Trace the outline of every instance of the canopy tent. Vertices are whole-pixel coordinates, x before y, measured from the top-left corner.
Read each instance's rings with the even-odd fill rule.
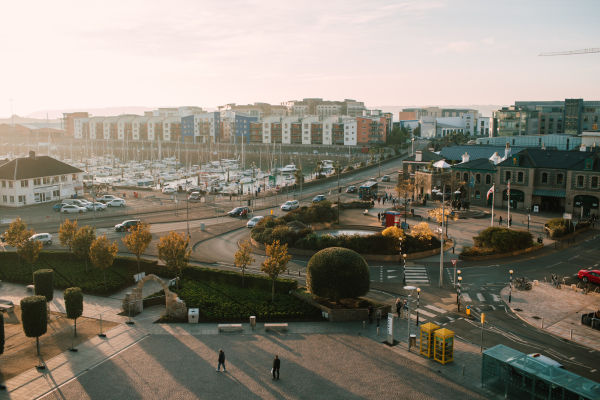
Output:
[[[433,167],[443,169],[447,169],[451,167],[451,165],[447,163],[446,162],[444,159],[438,161],[433,164]]]

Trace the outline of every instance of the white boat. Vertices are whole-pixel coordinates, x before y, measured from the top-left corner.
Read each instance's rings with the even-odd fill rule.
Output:
[[[283,173],[293,173],[298,170],[297,169],[295,165],[296,164],[289,164],[280,169],[280,172]]]

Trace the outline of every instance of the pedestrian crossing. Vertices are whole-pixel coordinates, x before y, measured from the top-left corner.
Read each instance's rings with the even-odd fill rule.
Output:
[[[408,284],[428,285],[430,282],[427,271],[426,267],[422,266],[406,266],[405,270],[406,282]]]
[[[439,326],[444,326],[451,323],[456,320],[463,318],[460,316],[442,308],[427,304],[415,309],[410,309],[410,319],[416,324],[418,318],[418,324],[421,325],[428,322],[432,322]],[[406,321],[407,313],[405,309],[401,314],[400,321]],[[415,304],[411,302],[411,306],[415,306]]]

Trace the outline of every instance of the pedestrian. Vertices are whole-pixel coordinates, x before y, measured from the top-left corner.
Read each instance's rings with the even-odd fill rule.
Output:
[[[509,224],[508,225],[509,227],[512,226],[512,215],[509,219]]]
[[[379,221],[381,221],[381,213],[379,213],[377,214],[378,220]]]
[[[402,304],[400,298],[397,298],[395,304],[396,309],[398,318],[401,318],[401,310]]]
[[[225,354],[223,350],[221,349],[219,349],[218,361],[218,365],[217,372],[221,372],[220,371],[221,364],[223,367],[223,372],[226,372],[225,361]]]
[[[502,224],[502,216],[499,216],[499,226],[503,225]]]
[[[373,309],[372,305],[369,304],[368,309],[368,314],[369,324],[372,324],[373,320]]]
[[[280,364],[280,360],[278,357],[278,355],[275,355],[275,357],[273,361],[273,365],[272,370],[273,380],[279,380]]]
[[[407,316],[407,320],[409,316],[408,315],[408,304],[407,299],[404,299],[403,302],[403,309],[404,309]]]

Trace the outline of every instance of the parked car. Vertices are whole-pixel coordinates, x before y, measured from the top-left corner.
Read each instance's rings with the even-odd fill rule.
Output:
[[[126,205],[126,204],[125,200],[117,198],[107,202],[106,205],[109,207],[125,207]]]
[[[167,194],[172,194],[176,192],[176,189],[172,187],[165,187],[162,189],[162,193]]]
[[[390,180],[391,180],[389,175],[384,175],[383,177],[382,175],[381,181],[384,182],[390,182]]]
[[[249,213],[250,215],[250,209],[247,207],[237,207],[228,212],[227,215],[233,217],[238,217],[236,216],[244,217],[248,216]]]
[[[117,199],[119,198],[117,196],[111,195],[106,194],[96,199],[98,202],[105,203],[105,204],[112,200]]]
[[[142,222],[138,219],[134,219],[136,220],[126,220],[119,224],[115,225],[115,231],[120,232],[128,231],[140,224]]]
[[[33,240],[41,242],[44,245],[51,245],[52,243],[52,235],[48,233],[40,233],[32,235],[29,239],[29,240]]]
[[[299,201],[297,200],[289,200],[280,206],[281,210],[286,211],[288,211],[299,208]]]
[[[66,204],[61,202],[62,203],[57,203],[54,205],[53,205],[52,209],[57,212],[60,212],[63,206],[67,205]]]
[[[585,283],[591,282],[593,283],[600,284],[600,270],[581,269],[578,273],[578,278],[584,282]]]
[[[249,228],[252,228],[258,224],[264,217],[265,216],[255,216],[248,221],[246,226]]]
[[[63,213],[82,213],[87,212],[87,208],[83,207],[73,204],[67,204],[62,207],[60,211]]]
[[[357,191],[357,187],[353,185],[350,186],[346,189],[346,193],[355,193]]]
[[[325,199],[327,198],[323,195],[316,195],[312,200],[313,203],[316,203],[327,200]]]
[[[197,202],[201,200],[201,196],[200,192],[196,191],[192,192],[191,193],[188,197],[188,201],[193,202]]]
[[[91,202],[85,206],[90,211],[94,211],[94,210],[98,211],[102,211],[106,209],[107,207],[107,205],[99,202],[91,203]]]

